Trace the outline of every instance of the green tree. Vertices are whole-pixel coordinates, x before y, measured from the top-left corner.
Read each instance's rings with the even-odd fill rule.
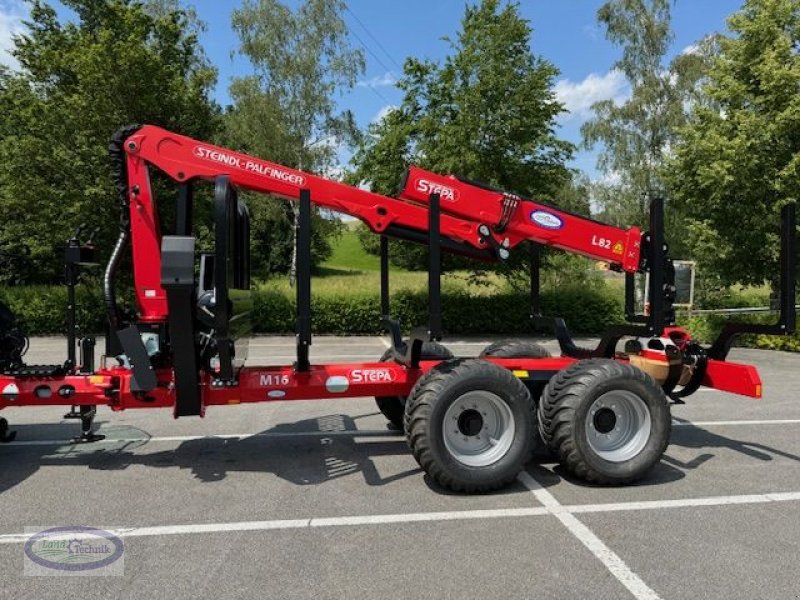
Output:
[[[630,97],[618,105],[612,98],[593,104],[595,116],[584,124],[581,130],[585,147],[602,146],[597,165],[609,181],[595,183],[594,196],[604,220],[622,226],[647,225],[647,196],[666,192],[661,172],[678,127],[686,121],[685,104],[692,99],[697,81],[703,72],[704,58],[700,50],[679,55],[669,65],[665,65],[665,56],[673,37],[670,26],[670,0],[609,0],[598,9],[598,20],[605,29],[607,39],[622,48],[622,56],[613,66],[624,74],[630,86]],[[670,213],[670,229],[677,230],[678,215]],[[681,240],[676,234],[673,244]]]
[[[240,40],[240,53],[249,60],[254,70],[252,75],[234,79],[230,89],[234,105],[226,116],[225,138],[228,143],[244,151],[287,166],[329,175],[336,165],[338,145],[354,141],[358,133],[351,113],[338,111],[334,93],[353,87],[364,68],[363,54],[350,46],[347,27],[341,15],[346,5],[342,0],[305,0],[295,12],[279,0],[246,0],[233,14],[233,27]],[[285,272],[290,270],[293,255],[293,225],[297,216],[296,203],[276,202],[250,202],[254,213],[254,255],[257,265],[269,272]],[[330,255],[329,236],[339,230],[337,219],[321,218],[318,212],[313,224],[314,238],[313,255],[316,263]]]
[[[6,282],[46,282],[62,278],[62,245],[78,224],[99,228],[98,243],[108,249],[117,232],[117,207],[107,151],[109,140],[117,128],[132,123],[151,123],[203,138],[214,134],[217,108],[208,98],[217,74],[203,57],[187,16],[177,9],[154,14],[148,6],[128,0],[62,0],[78,17],[72,22],[60,22],[53,7],[43,0],[29,0],[30,16],[25,34],[15,37],[14,55],[20,64],[19,72],[0,72],[0,227],[0,246],[16,248],[24,241],[30,248],[30,257],[4,262],[0,255],[0,279]]]
[[[706,100],[695,105],[689,123],[681,129],[668,170],[668,177],[674,200],[688,216],[688,237],[701,268],[717,276],[722,284],[758,284],[776,280],[778,273],[775,261],[779,247],[777,229],[780,206],[800,198],[800,32],[800,4],[795,0],[746,0],[741,10],[730,17],[727,23],[732,35],[717,36],[717,50],[702,90]]]
[[[518,4],[488,0],[466,7],[457,38],[450,41],[451,51],[442,63],[407,58],[399,85],[405,94],[401,105],[372,126],[354,157],[351,180],[368,182],[374,191],[393,195],[407,165],[414,163],[441,173],[453,173],[528,196],[552,198],[572,176],[564,164],[571,156],[574,147],[555,136],[556,118],[564,108],[555,98],[553,87],[558,70],[552,64],[530,52],[532,28],[519,14]],[[392,254],[415,253],[410,261],[424,267],[426,252],[422,249],[396,244]]]

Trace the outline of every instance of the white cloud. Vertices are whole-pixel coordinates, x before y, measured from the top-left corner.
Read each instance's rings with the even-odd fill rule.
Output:
[[[592,179],[592,183],[599,184],[603,186],[610,187],[619,185],[622,181],[622,176],[620,172],[615,170],[610,171],[605,173],[600,174],[600,176],[593,180]]]
[[[566,79],[559,80],[554,87],[556,97],[571,113],[562,117],[565,121],[576,117],[584,119],[592,115],[591,107],[594,103],[605,100],[612,100],[616,103],[622,103],[629,95],[629,86],[623,73],[618,70],[612,70],[603,75],[599,75],[595,73],[589,74],[584,80],[576,82]]]
[[[347,172],[344,166],[338,165],[334,165],[324,170],[322,174],[325,178],[336,181],[342,181]]]
[[[369,87],[373,88],[382,87],[388,87],[393,86],[397,83],[397,79],[392,71],[388,71],[382,75],[376,76],[367,80],[362,80],[357,82],[357,87]]]
[[[371,121],[373,123],[378,123],[380,122],[393,111],[399,108],[395,105],[386,105],[380,109],[376,115],[375,115]]]
[[[8,67],[12,69],[16,69],[20,66],[14,57],[10,53],[14,46],[13,41],[13,35],[20,33],[25,30],[22,22],[23,16],[22,12],[23,8],[20,3],[14,2],[10,3],[0,2],[0,64]]]
[[[687,46],[681,51],[680,55],[700,55],[701,51],[700,44],[694,43]]]
[[[582,27],[584,33],[590,40],[595,41],[599,40],[602,36],[602,32],[600,27],[596,24],[592,23],[591,24],[587,24]]]

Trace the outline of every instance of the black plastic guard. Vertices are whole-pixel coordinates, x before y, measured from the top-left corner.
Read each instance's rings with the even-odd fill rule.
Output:
[[[132,370],[131,391],[136,392],[145,392],[154,389],[157,385],[157,379],[145,347],[142,341],[140,333],[137,327],[132,325],[124,329],[117,331],[117,336],[129,361]]]

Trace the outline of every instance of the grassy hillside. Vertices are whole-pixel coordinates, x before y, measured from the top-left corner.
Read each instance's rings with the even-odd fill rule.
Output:
[[[358,223],[347,223],[347,227],[333,245],[333,253],[330,259],[324,263],[314,277],[312,288],[314,292],[324,295],[354,295],[366,293],[378,294],[380,283],[380,266],[379,257],[367,254],[360,245],[356,229]],[[468,272],[450,272],[442,279],[443,291],[462,291],[466,289],[476,295],[483,295],[507,289],[507,284],[500,278],[494,275],[488,275],[483,285],[471,285]],[[391,266],[390,288],[392,293],[402,290],[423,291],[428,287],[428,272],[414,272]],[[286,277],[276,277],[264,283],[266,287],[289,292],[289,286]]]
[[[333,250],[333,254],[330,259],[323,264],[324,268],[331,271],[380,271],[379,257],[366,254],[360,244],[357,233],[354,228],[348,227],[334,243]]]

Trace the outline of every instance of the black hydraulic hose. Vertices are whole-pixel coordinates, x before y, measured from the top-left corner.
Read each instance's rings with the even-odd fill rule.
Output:
[[[117,241],[111,254],[104,273],[103,286],[105,302],[110,325],[114,329],[119,329],[119,312],[116,300],[116,291],[114,281],[119,263],[129,238],[128,229],[121,227]]]
[[[130,236],[129,194],[124,143],[132,135],[142,127],[139,125],[131,125],[118,130],[113,136],[109,146],[109,153],[112,165],[112,176],[118,198],[120,212],[119,223],[119,234],[114,248],[111,254],[104,273],[104,297],[108,315],[109,323],[113,331],[119,328],[121,319],[116,299],[115,282],[116,271]]]

